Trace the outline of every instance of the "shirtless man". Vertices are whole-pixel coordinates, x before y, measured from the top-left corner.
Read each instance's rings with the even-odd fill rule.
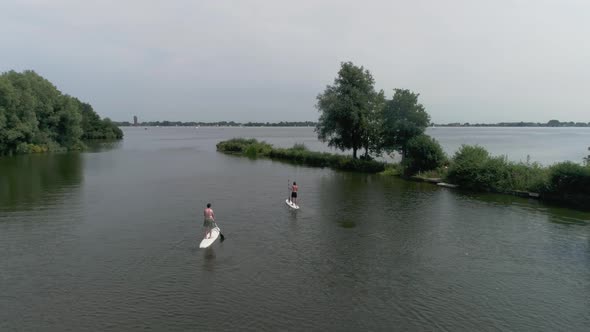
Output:
[[[290,188],[291,192],[291,202],[293,202],[293,204],[297,205],[297,197],[298,187],[296,183],[297,182],[293,182],[293,184]]]
[[[211,210],[211,205],[212,204],[208,203],[206,208],[204,211],[204,222],[203,226],[204,226],[206,230],[206,235],[205,233],[206,238],[210,238],[212,229],[215,227],[214,213],[212,209]]]

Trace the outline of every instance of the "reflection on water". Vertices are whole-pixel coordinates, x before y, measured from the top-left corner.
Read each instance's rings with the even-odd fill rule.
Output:
[[[536,199],[530,198],[525,198],[508,195],[489,193],[478,193],[455,190],[454,193],[459,197],[477,200],[492,205],[503,207],[517,207],[527,213],[547,215],[551,222],[567,224],[573,224],[586,225],[590,224],[590,214],[586,211],[582,211],[565,207],[563,204],[558,204],[547,202],[542,202]]]
[[[123,143],[121,140],[94,140],[92,141],[88,141],[84,142],[87,148],[85,151],[87,153],[94,153],[103,152],[119,148]]]
[[[55,153],[20,155],[0,158],[0,210],[13,210],[33,208],[48,206],[65,199],[76,189],[80,187],[84,178],[85,157],[84,153],[100,153],[121,147],[121,141],[90,141],[85,143],[88,149],[83,153]]]
[[[82,169],[83,165],[82,158],[79,153],[70,153],[68,154],[48,154],[28,155],[0,158],[0,209],[13,209],[25,206],[33,207],[39,203],[46,205],[55,200],[63,199],[61,190],[70,190],[79,186],[83,179]]]

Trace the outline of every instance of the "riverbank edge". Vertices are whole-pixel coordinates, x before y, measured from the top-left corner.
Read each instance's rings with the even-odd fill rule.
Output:
[[[0,158],[7,157],[22,155],[48,154],[75,153],[81,153],[85,152],[90,151],[88,144],[103,143],[114,143],[119,142],[123,140],[123,138],[95,138],[93,139],[82,139],[79,143],[72,147],[66,147],[58,145],[57,143],[53,144],[44,144],[22,143],[21,148],[13,153],[11,153],[4,155],[0,155]]]
[[[237,138],[218,142],[216,146],[217,151],[227,154],[234,155],[243,156],[251,158],[265,158],[287,162],[300,165],[323,168],[327,167],[333,169],[366,173],[379,173],[385,171],[388,163],[372,160],[353,159],[352,157],[324,152],[317,152],[308,150],[303,144],[297,144],[292,148],[277,148],[265,142],[260,142],[254,139]]]
[[[439,186],[453,189],[461,187],[455,184],[444,182],[444,178],[434,178],[421,176],[417,175],[406,177],[400,175],[400,177],[409,180],[417,182],[426,182],[435,185]],[[542,194],[538,193],[520,190],[512,190],[505,192],[493,192],[500,194],[516,196],[525,198],[529,198],[540,199]],[[487,190],[482,189],[474,191],[481,192],[488,192]]]

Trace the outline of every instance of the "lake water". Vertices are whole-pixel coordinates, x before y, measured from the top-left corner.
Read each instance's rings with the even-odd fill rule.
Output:
[[[236,136],[256,137],[282,147],[300,142],[315,150],[329,150],[316,140],[311,128],[126,128],[124,142],[96,146],[88,153],[34,155],[0,158],[0,331],[130,331],[151,329],[156,331],[217,330],[424,330],[586,331],[590,325],[590,214],[509,196],[468,193],[376,175],[358,174],[222,155],[214,150],[218,141]],[[507,154],[511,160],[532,160],[548,164],[566,159],[580,161],[590,143],[590,128],[437,128],[428,130],[450,153],[463,143],[478,143],[494,154]],[[202,211],[206,202],[211,202],[226,240],[206,250],[197,248],[202,236]],[[285,204],[288,179],[300,185],[300,211],[291,211]]]

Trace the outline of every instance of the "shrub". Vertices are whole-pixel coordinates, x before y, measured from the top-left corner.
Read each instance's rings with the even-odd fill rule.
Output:
[[[590,167],[582,166],[569,161],[556,164],[550,167],[549,172],[549,178],[548,185],[546,188],[546,192],[559,193],[581,193],[590,195]]]
[[[483,148],[478,146],[471,146],[463,145],[455,155],[448,170],[447,179],[451,182],[458,184],[466,188],[502,192],[518,190],[535,192],[539,193],[544,192],[548,192],[548,187],[552,188],[556,186],[550,184],[550,174],[557,172],[557,170],[571,170],[573,166],[576,169],[585,167],[571,163],[550,169],[543,167],[537,163],[516,163],[508,162],[504,156],[496,157],[491,157],[487,151]]]
[[[16,148],[16,153],[19,154],[37,153],[46,152],[47,148],[42,146],[23,142],[24,143],[19,143]]]
[[[548,169],[543,167],[537,163],[530,164],[518,163],[517,164],[511,163],[508,167],[509,180],[508,187],[514,190],[521,190],[535,192],[537,193],[541,191],[546,187],[549,173]]]
[[[248,145],[245,149],[244,154],[247,156],[251,158],[253,158],[257,157],[258,153],[256,146],[252,145]]]
[[[259,142],[255,139],[234,138],[226,141],[219,142],[216,146],[218,151],[229,153],[233,153],[244,154],[251,157],[256,157],[260,155],[265,156],[269,154],[272,149],[271,145],[265,142]]]
[[[549,174],[547,184],[541,192],[543,198],[548,200],[561,201],[580,208],[589,209],[588,203],[590,202],[590,167],[581,165],[571,162],[563,162],[554,165],[549,168]]]
[[[309,151],[305,144],[301,143],[297,143],[290,149],[297,151]]]
[[[449,168],[447,177],[449,181],[469,189],[475,189],[491,191],[503,191],[508,189],[509,185],[509,180],[508,163],[505,157],[490,157],[489,153],[482,147],[476,146],[463,145],[455,155]]]
[[[428,135],[423,134],[409,139],[406,149],[406,154],[402,164],[404,167],[404,172],[408,175],[414,174],[418,172],[423,172],[436,169],[442,166],[448,160],[439,143]]]
[[[384,169],[380,174],[390,176],[398,176],[402,174],[403,173],[403,169],[401,165],[399,164],[387,164]]]

